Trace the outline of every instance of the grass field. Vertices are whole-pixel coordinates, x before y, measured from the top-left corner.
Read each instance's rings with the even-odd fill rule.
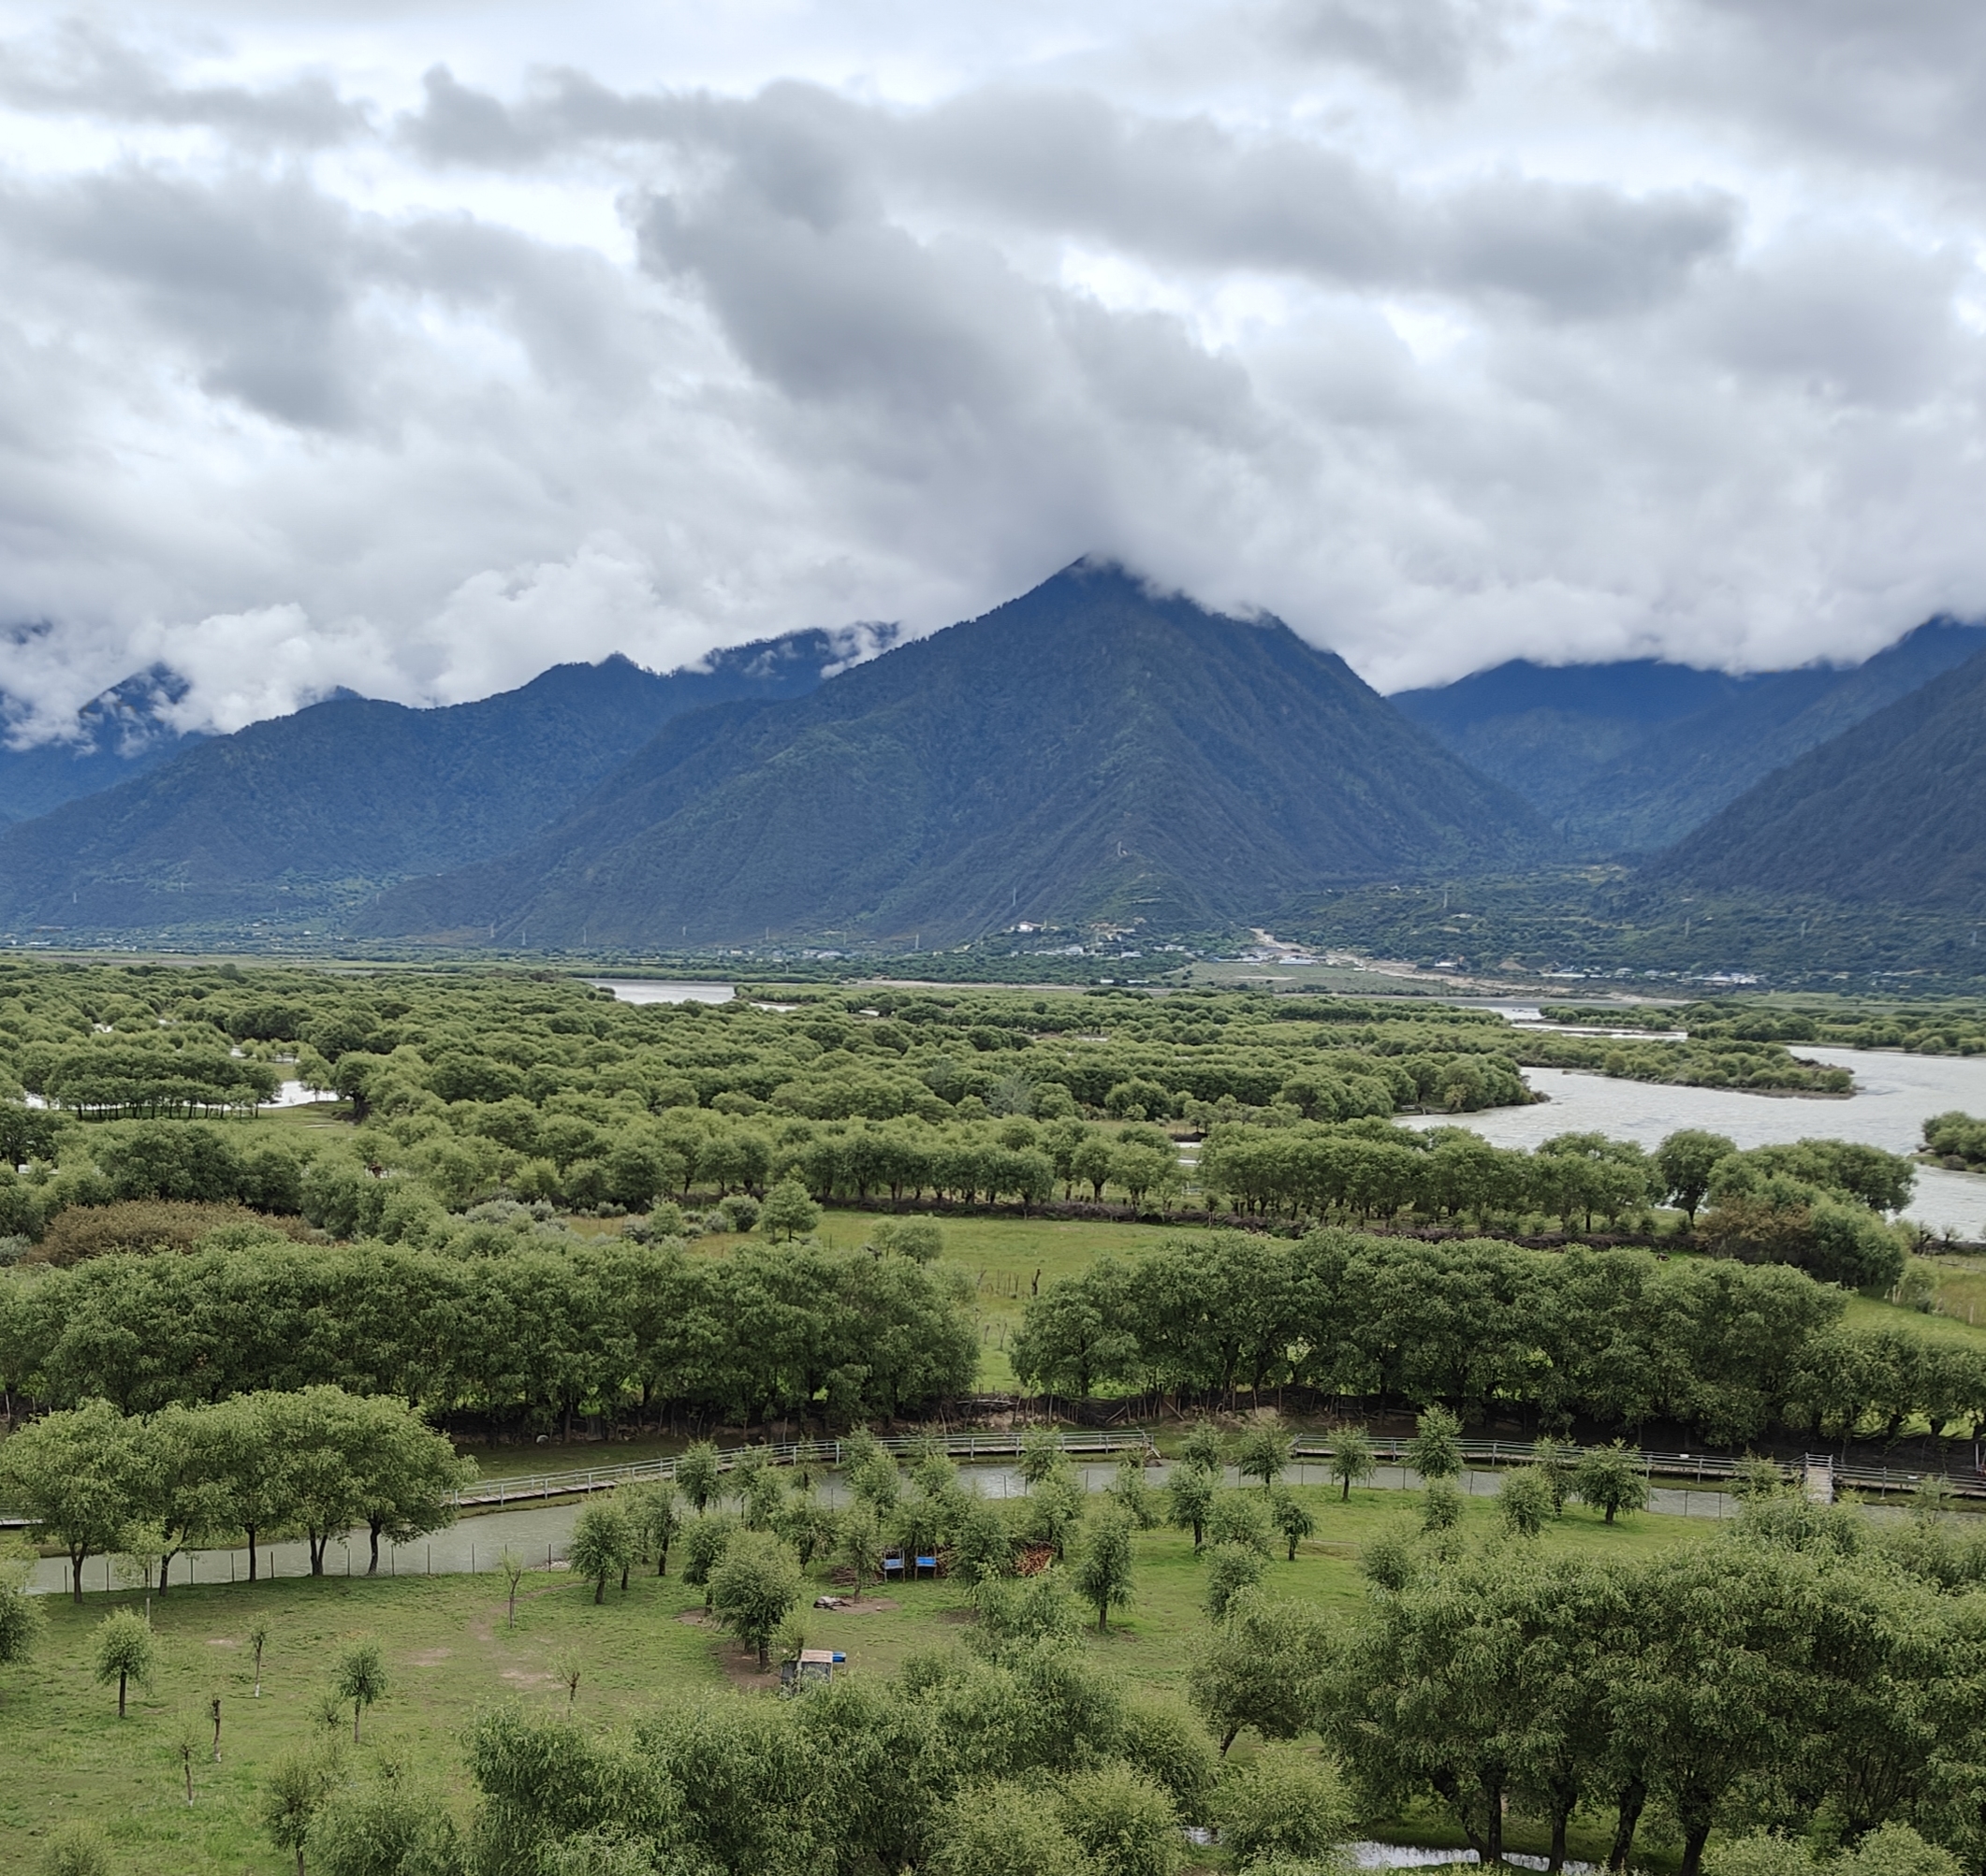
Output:
[[[7,1777],[0,1781],[0,1869],[33,1870],[45,1832],[69,1817],[94,1816],[111,1833],[124,1869],[173,1876],[225,1870],[280,1876],[291,1866],[260,1834],[255,1805],[272,1763],[285,1752],[337,1731],[349,1742],[349,1707],[329,1726],[319,1714],[338,1651],[359,1637],[381,1643],[392,1682],[387,1697],[365,1715],[354,1770],[395,1763],[466,1818],[471,1796],[460,1771],[460,1732],[480,1709],[509,1699],[557,1711],[567,1700],[555,1664],[570,1652],[583,1668],[575,1712],[586,1723],[612,1723],[648,1706],[761,1681],[752,1662],[725,1638],[681,1618],[701,1608],[700,1592],[641,1574],[595,1608],[589,1589],[560,1571],[525,1578],[515,1634],[505,1626],[504,1582],[494,1576],[362,1580],[333,1578],[174,1592],[150,1605],[163,1661],[153,1688],[134,1691],[129,1718],[115,1718],[115,1689],[96,1685],[90,1671],[91,1631],[116,1602],[142,1607],[143,1595],[41,1600],[48,1622],[28,1665],[0,1671],[0,1721],[8,1742]],[[1139,1538],[1134,1602],[1110,1635],[1084,1644],[1131,1683],[1177,1688],[1205,1622],[1199,1609],[1201,1570],[1184,1535],[1158,1531]],[[1275,1563],[1273,1589],[1350,1614],[1362,1600],[1357,1547],[1417,1509],[1418,1496],[1358,1490],[1346,1505],[1326,1489],[1309,1489],[1319,1534],[1293,1563]],[[854,1674],[886,1675],[914,1651],[955,1643],[967,1618],[962,1592],[951,1583],[920,1583],[892,1592],[893,1607],[864,1615],[809,1613],[809,1644],[843,1650]],[[1631,1557],[1706,1535],[1701,1522],[1643,1515],[1613,1528],[1576,1506],[1539,1542],[1550,1549]],[[255,1699],[248,1629],[258,1617],[271,1624],[261,1700]],[[185,1802],[177,1741],[183,1724],[198,1731],[193,1805]],[[207,1703],[223,1698],[223,1759],[208,1757]],[[1486,1537],[1497,1525],[1493,1504],[1471,1502],[1467,1529]],[[1442,1840],[1432,1820],[1395,1820],[1407,1838]]]

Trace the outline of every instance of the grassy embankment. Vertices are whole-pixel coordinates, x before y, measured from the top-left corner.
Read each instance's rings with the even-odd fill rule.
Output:
[[[134,1690],[130,1718],[116,1720],[114,1689],[96,1686],[90,1671],[91,1632],[117,1600],[142,1607],[142,1594],[42,1600],[49,1622],[27,1665],[0,1671],[0,1714],[9,1740],[7,1778],[0,1780],[0,1868],[32,1869],[46,1830],[73,1816],[95,1816],[113,1836],[123,1868],[161,1876],[194,1876],[222,1869],[276,1876],[289,1866],[261,1834],[254,1811],[270,1767],[285,1751],[351,1730],[349,1707],[332,1726],[318,1717],[334,1659],[350,1640],[374,1637],[385,1651],[392,1691],[365,1716],[356,1771],[395,1763],[411,1778],[435,1782],[464,1816],[471,1797],[461,1772],[460,1731],[479,1709],[511,1698],[556,1710],[567,1700],[555,1665],[570,1653],[583,1667],[576,1711],[587,1723],[612,1722],[659,1701],[684,1700],[734,1684],[762,1685],[750,1661],[727,1639],[679,1617],[701,1608],[699,1592],[637,1573],[625,1598],[611,1587],[602,1607],[568,1574],[534,1572],[523,1582],[515,1634],[505,1627],[504,1582],[497,1576],[377,1579],[332,1578],[174,1592],[151,1603],[163,1662],[153,1689]],[[1139,1538],[1135,1600],[1107,1638],[1091,1634],[1085,1646],[1132,1684],[1179,1688],[1205,1623],[1199,1607],[1202,1572],[1184,1535],[1158,1531]],[[1305,1489],[1320,1528],[1293,1565],[1277,1560],[1269,1580],[1273,1589],[1348,1613],[1361,1603],[1357,1547],[1418,1507],[1419,1496],[1360,1489],[1345,1505],[1326,1488]],[[964,1592],[951,1582],[903,1585],[891,1608],[866,1615],[809,1613],[810,1644],[843,1650],[855,1674],[886,1675],[914,1651],[956,1642],[963,1621]],[[1545,1549],[1628,1558],[1706,1535],[1702,1522],[1643,1514],[1613,1528],[1576,1505],[1539,1541]],[[183,1723],[199,1729],[193,1806],[185,1802],[177,1742]],[[262,1699],[255,1700],[248,1629],[258,1617],[270,1622]],[[216,1767],[206,1751],[208,1700],[223,1697],[223,1761]],[[1497,1527],[1493,1504],[1476,1500],[1468,1510],[1468,1532],[1486,1537]]]

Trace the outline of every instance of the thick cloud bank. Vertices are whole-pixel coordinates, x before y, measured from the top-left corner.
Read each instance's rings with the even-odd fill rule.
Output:
[[[1649,655],[1750,668],[1863,655],[1932,613],[1986,609],[1986,450],[1981,450],[1986,12],[1961,0],[1243,0],[1243,4],[664,4],[648,9],[443,5],[265,9],[210,0],[129,31],[115,18],[0,9],[0,621],[16,735],[47,734],[106,683],[158,662],[185,674],[184,723],[233,727],[341,685],[411,701],[467,699],[615,648],[664,667],[752,635],[868,618],[927,630],[1005,598],[1081,553],[1112,554],[1216,605],[1269,607],[1389,688],[1505,659]]]

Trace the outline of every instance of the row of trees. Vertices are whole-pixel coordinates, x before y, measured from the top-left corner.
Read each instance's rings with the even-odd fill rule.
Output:
[[[261,1241],[170,1257],[106,1256],[0,1287],[0,1379],[13,1397],[57,1407],[101,1396],[127,1413],[325,1384],[485,1417],[489,1424],[557,1427],[582,1412],[665,1419],[755,1419],[785,1412],[823,1412],[850,1420],[889,1416],[971,1389],[979,1340],[945,1267],[813,1245],[751,1247],[724,1259],[687,1258],[678,1247],[613,1240],[537,1249],[528,1241],[502,1257],[463,1258],[388,1244],[314,1245]]]
[[[1338,1128],[1217,1127],[1203,1148],[1199,1175],[1203,1187],[1245,1211],[1318,1219],[1389,1218],[1409,1211],[1424,1219],[1473,1217],[1480,1225],[1521,1223],[1526,1216],[1555,1217],[1569,1229],[1614,1229],[1625,1218],[1644,1225],[1649,1206],[1672,1203],[1692,1219],[1708,1200],[1701,1232],[1712,1250],[1750,1261],[1789,1262],[1851,1287],[1889,1288],[1902,1272],[1906,1239],[1876,1214],[1900,1210],[1908,1200],[1915,1174],[1904,1157],[1851,1142],[1813,1140],[1742,1152],[1727,1138],[1692,1129],[1671,1134],[1655,1153],[1594,1132],[1558,1136],[1531,1152],[1497,1147],[1462,1128],[1415,1134],[1381,1124]]]
[[[1884,1825],[1907,1825],[1976,1869],[1986,1857],[1986,1819],[1978,1799],[1986,1773],[1986,1597],[1970,1581],[1953,1594],[1921,1563],[1946,1548],[1918,1533],[1881,1549],[1855,1513],[1826,1514],[1777,1495],[1756,1501],[1736,1537],[1633,1563],[1540,1553],[1522,1544],[1472,1552],[1449,1536],[1373,1547],[1364,1564],[1374,1584],[1364,1621],[1322,1636],[1309,1611],[1244,1608],[1229,1620],[1254,1630],[1256,1723],[1271,1735],[1311,1724],[1340,1751],[1369,1804],[1391,1812],[1419,1800],[1442,1806],[1486,1862],[1499,1860],[1507,1809],[1547,1823],[1558,1861],[1571,1814],[1583,1806],[1615,1819],[1610,1868],[1630,1862],[1643,1819],[1659,1814],[1681,1840],[1685,1876],[1698,1869],[1713,1827],[1764,1828],[1855,1846]]]
[[[1228,1232],[1183,1236],[1135,1260],[1107,1257],[1030,1299],[1010,1349],[1015,1373],[1030,1387],[1080,1396],[1101,1389],[1216,1398],[1295,1385],[1333,1395],[1415,1404],[1447,1401],[1475,1419],[1494,1402],[1526,1407],[1551,1425],[1577,1417],[1630,1429],[1656,1418],[1679,1421],[1716,1443],[1743,1441],[1780,1426],[1842,1434],[1870,1425],[1892,1435],[1920,1416],[1950,1432],[1986,1421],[1986,1360],[1966,1345],[1933,1343],[1905,1331],[1844,1329],[1844,1295],[1790,1269],[1660,1258],[1639,1249],[1535,1251],[1490,1240],[1435,1244],[1323,1229],[1296,1242]]]
[[[168,1406],[143,1417],[125,1417],[101,1399],[35,1419],[0,1445],[0,1502],[31,1520],[69,1556],[75,1599],[81,1600],[83,1564],[93,1554],[122,1553],[142,1560],[149,1588],[154,1564],[159,1593],[169,1588],[171,1563],[180,1553],[240,1536],[247,1542],[250,1581],[257,1576],[258,1543],[279,1534],[300,1531],[308,1539],[312,1574],[322,1574],[329,1542],[358,1525],[370,1531],[369,1573],[377,1569],[380,1540],[404,1542],[453,1521],[455,1494],[475,1477],[475,1468],[402,1403],[319,1385],[295,1392],[250,1392],[211,1406]]]

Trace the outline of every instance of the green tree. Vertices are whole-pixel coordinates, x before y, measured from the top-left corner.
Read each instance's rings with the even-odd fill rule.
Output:
[[[1223,1782],[1215,1803],[1223,1844],[1242,1869],[1278,1857],[1325,1862],[1349,1833],[1354,1809],[1336,1766],[1285,1744],[1267,1747],[1246,1766],[1235,1768]]]
[[[350,1454],[358,1514],[369,1529],[368,1575],[376,1575],[381,1538],[402,1546],[454,1522],[459,1495],[477,1476],[475,1462],[458,1456],[451,1442],[399,1400],[373,1396],[357,1411]]]
[[[1299,1544],[1314,1535],[1317,1521],[1305,1505],[1292,1494],[1278,1491],[1272,1502],[1271,1521],[1287,1542],[1287,1562],[1295,1563]]]
[[[1069,1774],[1062,1781],[1057,1810],[1062,1828],[1081,1851],[1097,1876],[1174,1876],[1185,1858],[1176,1808],[1170,1793],[1143,1771],[1119,1762]]]
[[[687,1586],[705,1589],[707,1613],[711,1605],[711,1577],[726,1548],[743,1527],[740,1520],[732,1513],[709,1512],[689,1523],[683,1540],[686,1560],[682,1579]]]
[[[789,1177],[775,1184],[767,1193],[758,1218],[758,1229],[780,1243],[810,1234],[819,1224],[819,1211],[800,1180]]]
[[[1333,1435],[1329,1465],[1332,1476],[1341,1482],[1341,1501],[1348,1502],[1351,1486],[1374,1476],[1377,1466],[1370,1437],[1364,1428],[1342,1428]]]
[[[1202,1606],[1216,1623],[1224,1619],[1236,1595],[1258,1587],[1267,1567],[1261,1551],[1245,1544],[1229,1542],[1213,1545],[1209,1552],[1207,1577]]]
[[[1187,1463],[1219,1476],[1223,1472],[1227,1459],[1227,1441],[1220,1430],[1212,1420],[1204,1418],[1195,1421],[1181,1444],[1181,1455]]]
[[[932,1825],[930,1867],[934,1876],[1088,1876],[1083,1851],[1064,1828],[1056,1811],[1044,1804],[1038,1792],[1017,1783],[982,1783],[968,1785],[938,1811]]]
[[[62,1546],[69,1557],[72,1597],[80,1604],[82,1596],[82,1568],[89,1557],[120,1549],[124,1530],[139,1513],[144,1467],[131,1424],[106,1401],[93,1400],[78,1409],[51,1413],[21,1428],[0,1447],[0,1492],[50,1539]]]
[[[1683,1210],[1692,1229],[1696,1214],[1709,1189],[1713,1174],[1719,1161],[1737,1154],[1735,1143],[1728,1138],[1698,1129],[1685,1129],[1671,1133],[1660,1143],[1654,1158],[1669,1201]]]
[[[1247,1429],[1236,1443],[1234,1463],[1241,1476],[1260,1479],[1265,1491],[1273,1488],[1291,1463],[1292,1442],[1287,1431],[1272,1425],[1257,1424]]]
[[[1550,1476],[1542,1467],[1533,1464],[1514,1469],[1505,1476],[1498,1497],[1498,1506],[1503,1528],[1510,1534],[1536,1538],[1555,1515],[1555,1495]]]
[[[726,1547],[710,1578],[710,1607],[719,1622],[756,1651],[760,1670],[767,1668],[770,1641],[801,1596],[802,1579],[799,1564],[786,1546],[768,1533],[743,1531]]]
[[[507,1628],[514,1633],[516,1626],[516,1604],[519,1587],[528,1567],[522,1556],[507,1545],[499,1553],[497,1569],[505,1581],[507,1603]]]
[[[1219,1494],[1218,1475],[1189,1462],[1176,1466],[1168,1480],[1165,1494],[1168,1521],[1176,1529],[1190,1531],[1196,1552],[1203,1547],[1206,1523],[1213,1514]]]
[[[625,1513],[616,1505],[595,1503],[588,1505],[577,1518],[568,1549],[568,1559],[573,1574],[594,1585],[594,1605],[602,1604],[608,1580],[628,1570],[636,1549],[635,1534]]]
[[[1450,1479],[1436,1479],[1429,1484],[1424,1495],[1423,1511],[1423,1528],[1431,1534],[1450,1530],[1460,1523],[1465,1514],[1465,1499],[1459,1489]]]
[[[258,1811],[263,1827],[277,1848],[294,1854],[298,1876],[306,1876],[306,1852],[313,1824],[339,1779],[336,1759],[328,1753],[293,1752],[278,1759],[263,1790]]]
[[[718,1449],[712,1442],[703,1441],[691,1445],[679,1459],[675,1471],[675,1481],[700,1518],[712,1503],[723,1495],[723,1484]]]
[[[658,1578],[665,1578],[670,1547],[684,1526],[676,1484],[666,1478],[637,1483],[622,1489],[621,1494],[642,1556],[656,1558]]]
[[[1262,1504],[1250,1494],[1236,1491],[1228,1491],[1219,1493],[1207,1522],[1207,1540],[1215,1546],[1236,1544],[1251,1549],[1266,1559],[1272,1552],[1270,1519]]]
[[[18,1665],[28,1659],[41,1624],[41,1616],[34,1599],[27,1594],[25,1583],[26,1569],[0,1561],[0,1666]]]
[[[1064,1557],[1069,1540],[1083,1519],[1087,1500],[1082,1486],[1070,1470],[1053,1473],[1030,1491],[1023,1513],[1029,1540],[1048,1545],[1058,1562]]]
[[[842,1510],[833,1541],[832,1555],[836,1564],[854,1573],[855,1596],[860,1597],[865,1580],[879,1570],[883,1538],[881,1521],[872,1505],[858,1500]]]
[[[1603,1512],[1605,1523],[1614,1524],[1618,1513],[1637,1511],[1648,1502],[1648,1477],[1640,1454],[1628,1448],[1619,1439],[1607,1446],[1587,1448],[1582,1456],[1573,1475],[1573,1491],[1582,1502]]]
[[[358,1744],[361,1711],[385,1696],[389,1683],[382,1651],[377,1642],[367,1639],[352,1643],[340,1655],[333,1684],[340,1697],[353,1704],[353,1744]]]
[[[1076,1593],[1097,1609],[1099,1633],[1107,1632],[1109,1610],[1129,1605],[1132,1594],[1132,1524],[1128,1515],[1117,1505],[1100,1506],[1087,1521],[1072,1576]]]
[[[1425,1482],[1454,1479],[1464,1469],[1460,1420],[1445,1407],[1435,1404],[1417,1416],[1415,1435],[1406,1447],[1405,1462]]]
[[[419,1790],[399,1778],[386,1778],[361,1785],[344,1785],[330,1794],[310,1823],[306,1838],[321,1876],[461,1876],[467,1863],[456,1825],[439,1794]]]
[[[1251,1727],[1265,1739],[1292,1739],[1310,1728],[1320,1706],[1334,1655],[1330,1626],[1321,1612],[1296,1602],[1269,1598],[1252,1588],[1231,1594],[1223,1618],[1196,1651],[1188,1683],[1189,1698],[1216,1736],[1223,1757],[1242,1729]]]
[[[1142,1531],[1155,1528],[1161,1521],[1155,1494],[1146,1481],[1144,1462],[1137,1456],[1128,1456],[1120,1462],[1108,1491],[1110,1497],[1125,1513],[1135,1528]]]
[[[157,1663],[157,1646],[150,1624],[133,1610],[120,1608],[106,1616],[96,1627],[94,1651],[95,1676],[99,1684],[116,1683],[118,1691],[118,1718],[125,1717],[127,1683],[134,1680],[149,1689]]]
[[[1017,1467],[1024,1483],[1031,1489],[1068,1468],[1069,1461],[1057,1428],[1051,1425],[1037,1425],[1027,1429],[1022,1437]]]

